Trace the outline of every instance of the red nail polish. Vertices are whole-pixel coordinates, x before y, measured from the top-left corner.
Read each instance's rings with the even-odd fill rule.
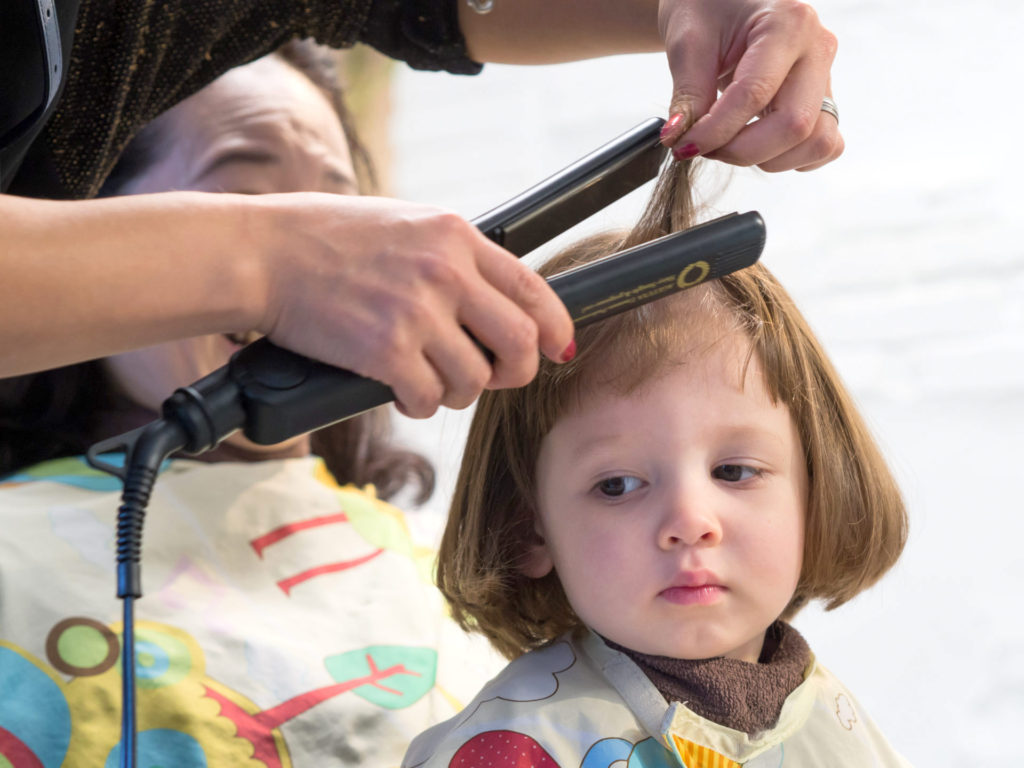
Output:
[[[570,361],[575,357],[577,350],[576,342],[574,338],[563,352],[561,356],[561,362],[566,363]]]
[[[696,144],[692,143],[688,143],[673,150],[673,155],[676,160],[683,160],[692,158],[700,154],[700,151]]]
[[[664,139],[668,135],[679,125],[683,118],[682,113],[678,113],[671,116],[669,120],[665,124],[661,130],[660,134],[660,138]]]

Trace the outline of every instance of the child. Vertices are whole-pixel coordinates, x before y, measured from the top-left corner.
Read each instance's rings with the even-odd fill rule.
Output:
[[[547,365],[527,388],[485,393],[475,414],[441,551],[438,582],[461,626],[483,633],[512,662],[458,716],[416,738],[404,766],[721,767],[905,765],[849,693],[815,658],[789,620],[812,598],[836,608],[878,580],[896,561],[906,540],[906,516],[898,488],[833,368],[788,295],[764,267],[759,265],[578,331],[578,357],[564,368]],[[691,224],[687,171],[677,166],[664,177],[642,221],[630,235],[594,237],[557,257],[542,270],[551,274]]]

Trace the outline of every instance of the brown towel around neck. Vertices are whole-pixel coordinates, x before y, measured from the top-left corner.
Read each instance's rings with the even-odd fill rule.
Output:
[[[788,624],[778,621],[768,628],[760,659],[756,664],[724,657],[695,660],[678,659],[639,653],[603,638],[608,646],[628,656],[644,673],[669,702],[680,701],[700,716],[733,729],[752,734],[771,728],[776,724],[787,696],[803,681],[805,671],[810,659],[810,649],[802,636]]]

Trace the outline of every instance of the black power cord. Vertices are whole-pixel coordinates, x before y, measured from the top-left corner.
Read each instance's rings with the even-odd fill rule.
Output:
[[[140,429],[93,446],[87,452],[87,459],[92,466],[120,477],[123,482],[122,502],[117,516],[117,595],[123,602],[122,661],[122,724],[120,762],[121,768],[133,768],[136,764],[136,703],[134,621],[133,612],[135,598],[141,597],[141,546],[144,517],[160,466],[168,455],[186,446],[186,435],[180,424],[173,421],[158,420]],[[124,466],[119,468],[100,459],[100,454],[123,449],[126,453]]]
[[[134,622],[134,600],[142,596],[141,573],[142,530],[147,506],[161,465],[171,454],[183,450],[191,454],[200,454],[215,447],[224,437],[238,429],[244,422],[239,386],[233,381],[226,366],[188,387],[179,388],[163,405],[163,417],[129,433],[95,444],[87,450],[86,458],[91,466],[119,477],[123,482],[122,501],[118,511],[116,545],[117,559],[117,596],[123,600],[122,661],[122,734],[120,768],[134,768],[137,762],[137,745]],[[101,456],[113,452],[125,452],[123,467],[106,462]]]

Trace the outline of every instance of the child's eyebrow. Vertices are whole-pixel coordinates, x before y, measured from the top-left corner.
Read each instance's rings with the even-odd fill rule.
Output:
[[[756,444],[755,447],[763,446],[778,449],[784,449],[786,445],[786,435],[775,428],[746,423],[731,424],[713,428],[714,440],[725,443],[741,443],[745,445]],[[623,435],[628,432],[632,434],[628,427],[606,427],[599,425],[572,432],[569,445],[580,459],[619,444]]]
[[[733,426],[728,426],[723,429],[723,434],[729,438],[743,440],[767,440],[774,443],[783,443],[785,436],[776,429],[768,427],[749,424],[740,424]]]

